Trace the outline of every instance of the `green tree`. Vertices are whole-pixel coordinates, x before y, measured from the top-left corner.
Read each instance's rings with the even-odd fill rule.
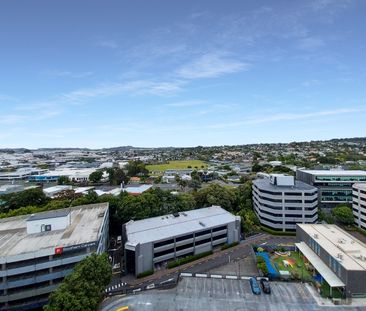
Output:
[[[351,208],[346,205],[339,205],[332,210],[332,215],[335,217],[336,221],[344,225],[352,225],[354,222],[354,216]]]
[[[259,172],[264,171],[264,167],[260,165],[257,163],[256,163],[252,165],[252,172]]]
[[[127,184],[129,179],[125,173],[123,169],[119,168],[111,168],[107,170],[107,171],[109,175],[109,181],[110,185],[119,185],[122,183]]]
[[[46,204],[50,199],[46,196],[41,188],[35,188],[16,193],[8,194],[1,196],[1,200],[6,202],[2,208],[4,212],[5,211],[10,210],[17,209],[21,207],[25,207],[30,205],[35,206],[42,206]]]
[[[89,181],[93,182],[91,183],[96,183],[100,182],[103,176],[103,172],[102,170],[98,170],[94,172],[92,172],[89,176]]]
[[[126,166],[127,174],[129,177],[136,176],[147,176],[149,172],[146,168],[144,163],[141,161],[129,161],[129,162]]]
[[[204,207],[215,205],[218,205],[228,211],[233,212],[235,208],[235,192],[234,188],[224,187],[217,184],[212,184],[207,187],[200,190],[195,194],[195,199],[199,208]]]
[[[65,311],[69,310],[76,311],[92,311],[97,310],[98,306],[102,299],[104,290],[111,280],[112,272],[107,254],[98,255],[94,254],[86,258],[76,265],[73,272],[65,278],[61,284],[50,296],[48,304],[44,308],[45,311]]]
[[[70,177],[64,176],[60,176],[58,179],[57,183],[59,184],[57,185],[70,185],[71,183],[70,179],[68,178]]]

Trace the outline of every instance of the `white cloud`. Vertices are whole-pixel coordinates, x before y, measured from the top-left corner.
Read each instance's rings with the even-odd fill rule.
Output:
[[[186,107],[199,106],[204,104],[208,102],[207,101],[201,100],[186,100],[188,101],[183,101],[171,103],[166,105],[166,106],[173,107]]]
[[[113,40],[101,40],[97,42],[97,45],[103,47],[114,49],[118,48],[119,46],[117,42]]]
[[[73,72],[65,70],[53,70],[51,71],[47,71],[46,74],[50,76],[58,77],[62,77],[79,78],[84,78],[93,75],[93,72],[89,71],[77,73],[78,72]]]
[[[218,77],[223,75],[237,72],[247,70],[250,64],[245,63],[216,54],[207,53],[192,62],[185,65],[178,70],[177,73],[181,78],[190,79],[209,78],[213,78]]]
[[[325,46],[325,44],[324,40],[318,37],[305,37],[307,38],[303,38],[298,41],[298,46],[300,49],[307,50],[311,50],[309,51],[315,50],[324,46]]]

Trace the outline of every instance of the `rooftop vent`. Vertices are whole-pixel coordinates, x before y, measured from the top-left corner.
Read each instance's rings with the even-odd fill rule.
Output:
[[[318,239],[318,234],[316,233],[314,233],[313,237],[316,239]]]
[[[343,260],[343,254],[342,253],[338,253],[337,256],[340,260]]]
[[[345,244],[346,241],[343,239],[338,239],[338,243],[343,244]]]
[[[100,218],[104,217],[104,212],[102,212],[98,214],[98,218]]]
[[[202,222],[200,220],[199,224],[204,227],[207,226]]]
[[[179,217],[180,216],[178,212],[177,213],[173,213],[174,218],[175,217]]]
[[[185,216],[186,216],[188,215],[184,212],[181,213]]]

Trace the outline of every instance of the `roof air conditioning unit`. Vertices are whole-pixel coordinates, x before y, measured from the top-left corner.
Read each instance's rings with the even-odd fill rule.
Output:
[[[342,260],[343,260],[343,254],[342,253],[338,253],[338,258]]]

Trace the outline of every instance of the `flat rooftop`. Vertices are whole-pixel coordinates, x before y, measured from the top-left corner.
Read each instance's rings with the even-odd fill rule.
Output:
[[[269,179],[267,178],[261,178],[253,181],[253,185],[254,184],[259,188],[264,190],[273,191],[284,191],[288,192],[307,191],[316,191],[317,189],[316,187],[312,186],[301,181],[299,181],[295,180],[295,185],[293,186],[289,186],[275,185],[271,184]]]
[[[315,175],[334,176],[366,176],[366,171],[358,170],[299,170],[299,171]]]
[[[94,204],[78,206],[67,209],[58,210],[39,213],[33,215],[25,215],[0,219],[0,264],[7,257],[30,253],[35,253],[43,250],[45,255],[49,252],[49,255],[54,254],[55,247],[63,247],[81,244],[96,241],[99,239],[98,233],[103,223],[103,219],[108,207],[108,203],[102,203],[98,204]],[[27,220],[31,217],[41,218],[53,214],[58,215],[58,213],[64,215],[68,210],[71,214],[71,225],[64,229],[32,234],[27,234]]]
[[[301,228],[309,235],[325,250],[341,264],[346,270],[366,270],[366,245],[342,229],[335,225],[325,224],[327,225],[319,224],[296,224]],[[342,259],[338,258],[341,253]]]
[[[209,228],[236,221],[236,217],[219,206],[210,206],[212,207],[203,208],[184,212],[180,212],[178,218],[171,214],[137,221],[131,221],[126,224],[126,230],[128,242],[133,243],[147,243],[167,239],[174,236],[182,235],[204,230]]]

